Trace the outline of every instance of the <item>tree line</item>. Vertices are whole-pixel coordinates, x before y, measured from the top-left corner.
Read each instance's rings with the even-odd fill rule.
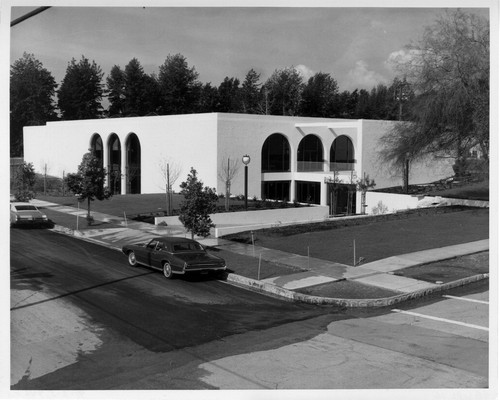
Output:
[[[337,81],[328,73],[319,72],[307,80],[293,67],[278,69],[264,82],[260,82],[260,75],[252,67],[241,82],[237,77],[227,77],[217,86],[200,82],[195,66],[190,66],[182,54],[168,55],[165,61],[159,68],[158,73],[146,74],[138,58],[134,58],[123,68],[115,64],[106,79],[99,65],[84,56],[78,61],[74,58],[69,62],[62,82],[58,85],[52,75],[33,54],[25,54],[11,65],[11,156],[22,156],[22,126],[43,124],[48,121],[159,115],[217,112],[335,118],[396,119],[401,117],[396,93],[401,81],[396,78],[391,86],[380,84],[371,90],[340,91]],[[109,108],[103,109],[103,98],[108,98]]]
[[[227,77],[218,85],[201,82],[194,66],[190,66],[182,54],[169,55],[155,73],[146,74],[138,58],[133,58],[123,69],[115,64],[106,79],[99,65],[83,56],[79,61],[72,59],[59,86],[52,75],[33,54],[25,54],[11,65],[10,84],[10,150],[13,157],[22,155],[22,126],[43,124],[48,121],[214,112],[223,112],[331,118],[401,120],[383,139],[381,157],[398,171],[410,162],[430,154],[453,157],[461,164],[472,147],[478,148],[484,160],[489,161],[489,134],[490,36],[489,21],[482,17],[458,9],[446,12],[425,28],[421,38],[407,46],[406,51],[393,63],[397,75],[390,86],[381,84],[369,90],[340,91],[338,83],[330,73],[318,72],[305,81],[302,75],[293,67],[276,69],[265,82],[252,67],[241,82],[237,77]],[[105,110],[102,105],[104,97],[108,99],[109,107]]]

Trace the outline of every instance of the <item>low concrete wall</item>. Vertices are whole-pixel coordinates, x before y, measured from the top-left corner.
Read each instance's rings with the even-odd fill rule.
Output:
[[[489,201],[483,201],[445,198],[438,196],[411,195],[374,192],[370,191],[366,193],[366,214],[371,215],[379,213],[391,213],[404,210],[427,207],[440,206],[461,205],[463,206],[489,208]]]
[[[323,221],[328,218],[329,210],[328,206],[311,206],[305,207],[265,210],[256,211],[258,210],[236,212],[211,214],[210,216],[216,227],[214,231],[214,236],[218,237],[229,234],[254,229],[260,229],[275,226]],[[155,225],[165,222],[169,226],[176,226],[182,225],[177,216],[171,217],[155,217]]]

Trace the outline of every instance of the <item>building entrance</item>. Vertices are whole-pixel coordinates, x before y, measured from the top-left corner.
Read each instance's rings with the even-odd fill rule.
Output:
[[[328,189],[327,187],[328,195],[328,204],[330,208],[330,215],[351,215],[356,213],[356,185],[352,184],[328,183]]]

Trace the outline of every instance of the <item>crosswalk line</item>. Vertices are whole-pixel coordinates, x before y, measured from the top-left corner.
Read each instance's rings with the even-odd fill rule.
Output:
[[[472,328],[487,331],[489,331],[489,329],[490,328],[481,326],[453,320],[437,317],[427,315],[398,309],[394,309],[390,311],[402,314],[409,315],[432,320],[448,323],[458,325]]]

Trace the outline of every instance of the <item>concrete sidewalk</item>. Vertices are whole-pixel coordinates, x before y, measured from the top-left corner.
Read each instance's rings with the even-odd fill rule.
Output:
[[[303,295],[297,294],[294,290],[346,280],[386,289],[405,295],[425,294],[445,287],[445,285],[394,275],[394,271],[410,267],[489,250],[489,239],[469,243],[444,247],[395,256],[354,267],[342,264],[261,247],[243,244],[215,238],[196,238],[203,244],[209,246],[217,246],[225,250],[252,257],[259,257],[263,260],[270,261],[302,269],[302,272],[258,281],[232,274],[228,274],[228,281],[260,291],[267,292],[280,296],[305,301],[309,300],[316,303],[336,303],[323,299],[305,299]],[[92,212],[94,219],[98,221],[112,222],[120,227],[99,229],[87,229],[79,231],[71,231],[61,226],[56,226],[56,230],[118,250],[126,243],[145,241],[154,236],[174,236],[191,237],[182,229],[154,225],[122,219],[115,216]],[[87,211],[37,200],[31,200],[35,205],[59,212],[75,215],[82,215],[82,225]],[[335,299],[340,304],[358,304],[349,300]],[[357,302],[365,307],[368,302],[364,300]],[[477,280],[482,277],[470,277]],[[380,304],[380,298],[375,303]],[[403,300],[408,297],[400,296]]]

